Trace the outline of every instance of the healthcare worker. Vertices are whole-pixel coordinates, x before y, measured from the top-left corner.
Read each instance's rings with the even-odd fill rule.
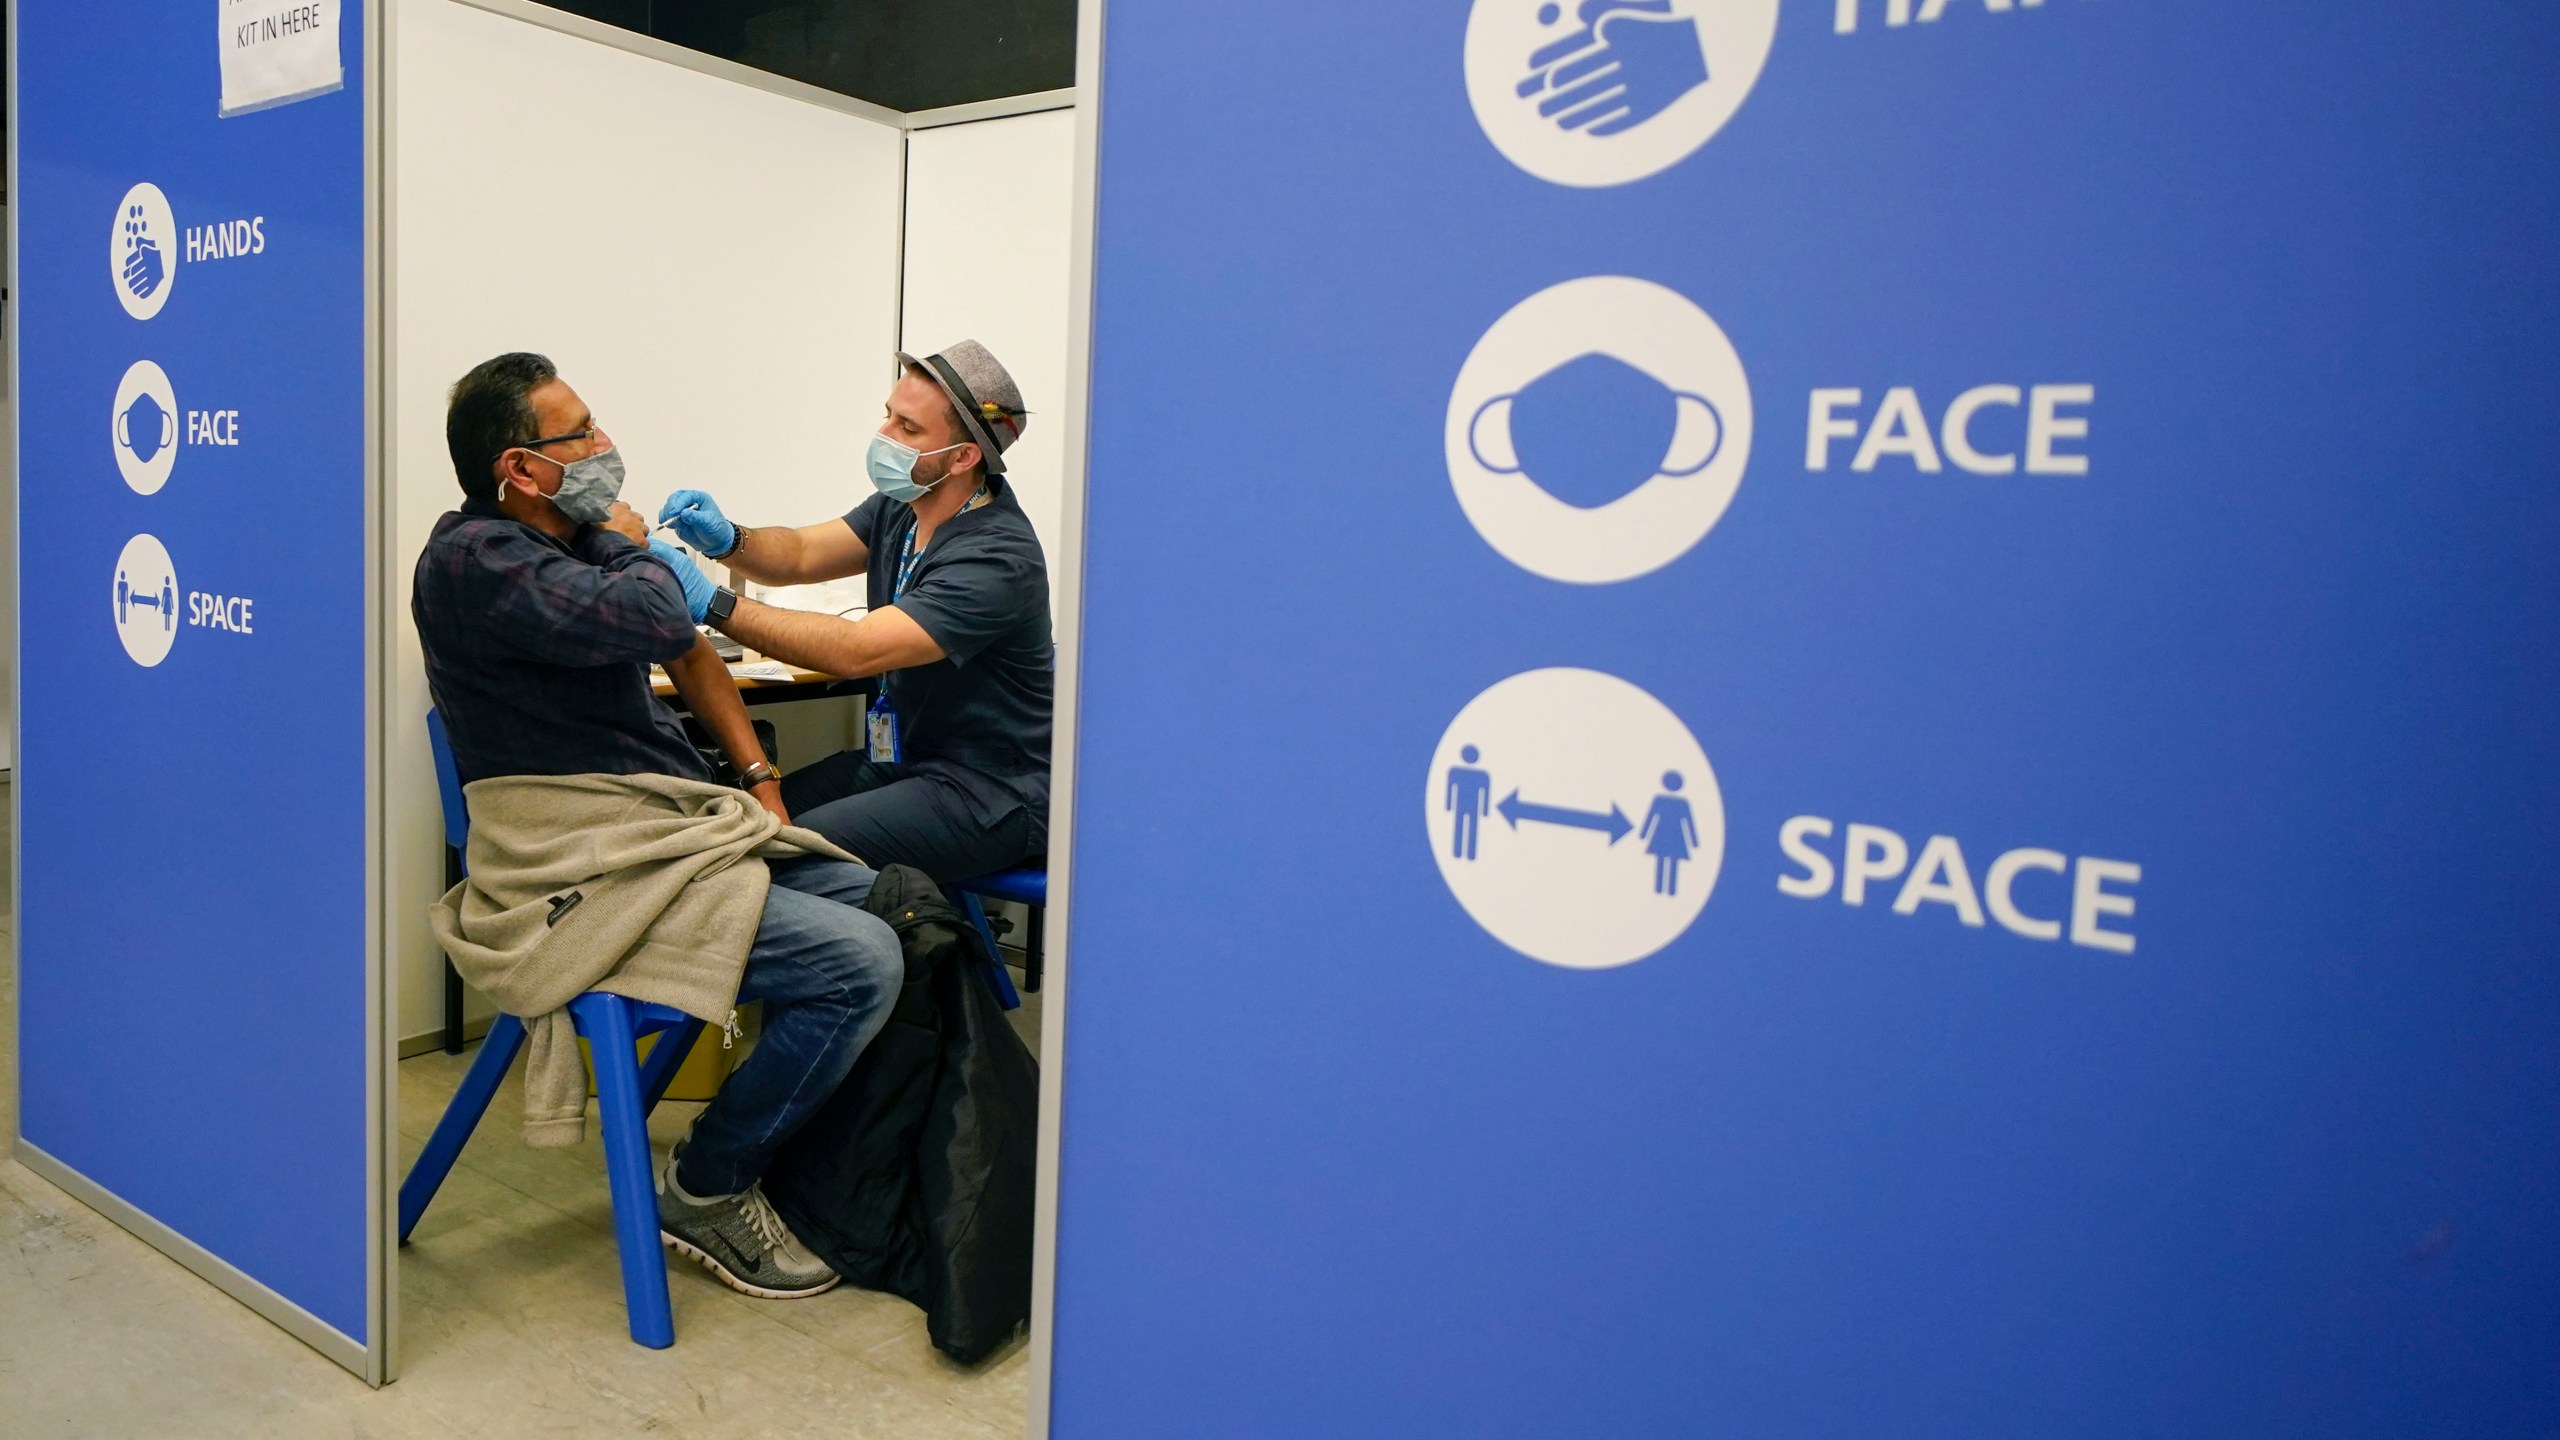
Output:
[[[869,612],[859,619],[778,608],[714,587],[696,571],[683,579],[697,619],[774,658],[842,677],[883,677],[865,723],[867,744],[794,771],[783,780],[782,800],[793,817],[875,866],[902,862],[945,882],[1009,868],[1046,851],[1054,650],[1042,545],[1004,478],[1004,453],[1022,435],[1026,413],[1014,379],[983,345],[965,340],[923,360],[899,353],[900,371],[865,460],[873,493],[844,517],[798,527],[750,527],[733,523],[708,492],[678,490],[658,516],[698,552],[755,581],[781,586],[866,575]]]

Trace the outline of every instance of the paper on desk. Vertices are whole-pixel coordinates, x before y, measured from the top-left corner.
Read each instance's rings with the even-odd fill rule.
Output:
[[[734,678],[770,681],[788,681],[794,679],[794,673],[788,664],[770,659],[751,662],[732,663],[727,667]]]
[[[858,585],[820,583],[776,587],[750,586],[750,597],[777,607],[855,619],[865,613],[865,591]]]

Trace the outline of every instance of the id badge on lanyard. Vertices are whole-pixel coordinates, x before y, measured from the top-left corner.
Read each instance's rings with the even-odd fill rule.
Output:
[[[872,762],[899,763],[897,716],[889,704],[884,686],[867,713],[867,756]]]
[[[893,764],[900,762],[898,718],[889,700],[885,674],[866,714],[866,756],[875,763]],[[904,540],[892,592],[892,604],[903,595],[915,563],[915,532],[911,525]]]

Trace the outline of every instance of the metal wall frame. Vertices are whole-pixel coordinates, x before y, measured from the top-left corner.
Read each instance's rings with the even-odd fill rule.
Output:
[[[21,812],[23,725],[19,700],[24,674],[19,619],[23,604],[22,569],[17,562],[22,528],[18,409],[23,397],[23,370],[18,341],[21,286],[20,194],[6,194],[6,304],[0,304],[0,344],[5,344],[10,402],[6,436],[11,524],[9,561],[9,627],[11,738],[8,854],[12,934],[10,1078],[13,1096],[23,1097],[23,1027],[16,980],[24,962],[16,958],[20,939],[15,904],[25,891],[20,863],[24,830]],[[6,169],[0,177],[0,193],[15,189],[20,170],[19,149],[23,128],[19,111],[23,88],[18,75],[21,52],[16,4],[0,5],[0,24],[5,24],[6,66]],[[9,1139],[14,1153],[24,1153],[17,1133],[23,1098],[14,1103]]]
[[[370,852],[367,870],[367,1083],[368,1147],[374,1163],[368,1178],[368,1346],[362,1376],[370,1386],[383,1386],[397,1377],[400,1337],[396,1198],[399,1172],[397,1063],[399,1042],[388,876],[394,841],[389,829],[387,727],[391,680],[392,630],[400,608],[386,603],[389,578],[400,572],[392,547],[390,398],[395,377],[392,319],[392,79],[390,26],[396,22],[396,0],[358,0],[364,15],[364,161],[366,412],[366,830]]]
[[[1090,93],[1081,84],[1077,87],[1003,97],[905,113],[904,127],[910,132],[989,120],[1074,108],[1080,93]]]
[[[1041,1087],[1037,1134],[1033,1296],[1029,1332],[1027,1433],[1031,1440],[1046,1440],[1052,1429],[1063,1086],[1070,1004],[1072,916],[1082,651],[1085,613],[1092,365],[1103,74],[1104,0],[1081,0],[1079,9],[1077,106],[1068,295],[1069,301],[1063,525],[1056,565],[1070,578],[1058,609],[1056,690],[1053,717],[1049,946],[1042,1015]]]

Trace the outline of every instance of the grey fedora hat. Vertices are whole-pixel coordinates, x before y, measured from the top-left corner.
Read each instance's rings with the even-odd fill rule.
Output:
[[[1027,414],[1018,386],[1003,365],[979,341],[964,340],[921,360],[902,351],[897,354],[902,367],[915,366],[934,379],[956,410],[968,439],[980,445],[987,473],[1004,473],[1003,452],[1022,435]]]

